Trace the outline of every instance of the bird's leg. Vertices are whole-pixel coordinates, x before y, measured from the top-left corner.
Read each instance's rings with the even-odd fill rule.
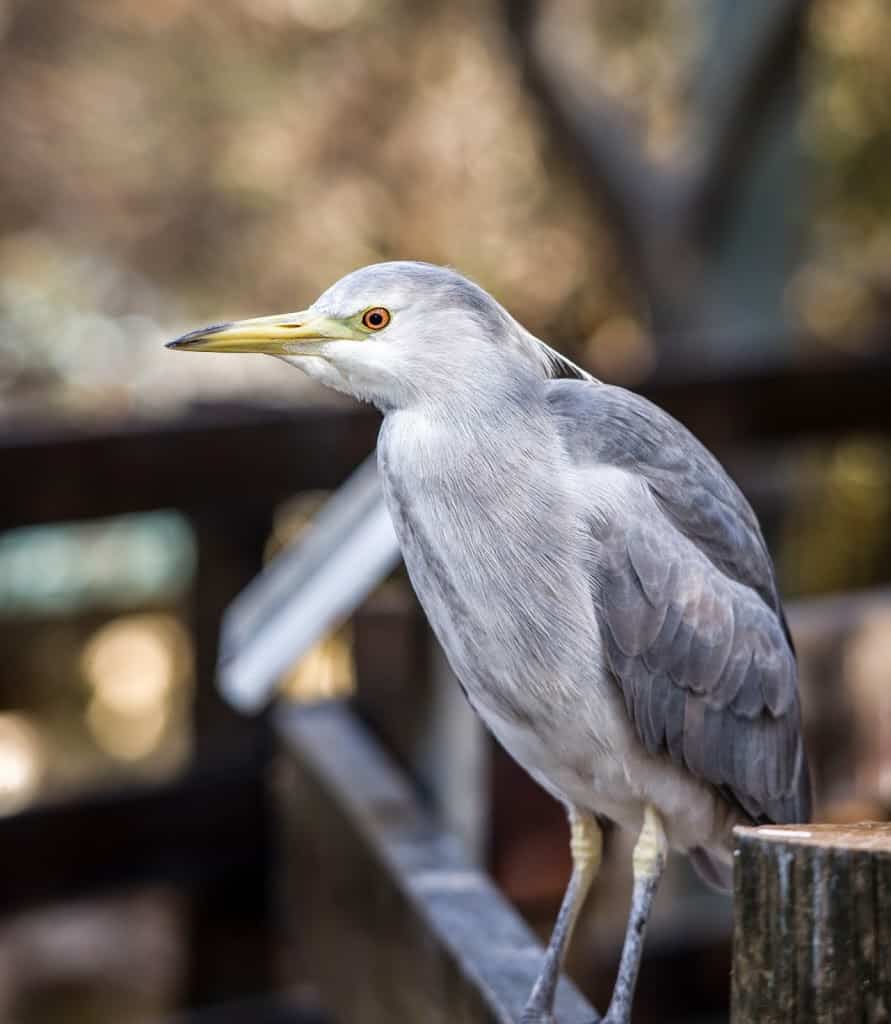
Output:
[[[629,1024],[631,1008],[641,957],[645,931],[654,897],[666,862],[668,845],[662,821],[653,807],[647,804],[644,814],[644,822],[633,852],[633,888],[632,901],[618,973],[609,1007],[601,1024]]]
[[[572,809],[569,814],[571,834],[570,841],[573,869],[545,955],[542,970],[533,988],[521,1018],[522,1024],[550,1024],[553,1020],[553,1006],[559,975],[579,912],[600,865],[602,848],[602,833],[595,819]]]

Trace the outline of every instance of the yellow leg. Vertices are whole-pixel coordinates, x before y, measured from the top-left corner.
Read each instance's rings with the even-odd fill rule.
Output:
[[[657,811],[649,804],[645,807],[643,824],[634,848],[632,861],[635,880],[662,873],[667,852],[667,840],[661,819]]]
[[[553,1007],[558,979],[580,910],[600,866],[602,853],[602,832],[595,819],[574,809],[569,811],[570,829],[570,847],[573,864],[573,871],[546,951],[542,970],[534,986],[521,1018],[522,1024],[550,1024],[553,1020]]]
[[[570,848],[573,866],[573,876],[579,875],[579,882],[571,908],[571,914],[567,923],[560,963],[562,967],[581,907],[600,868],[602,857],[602,832],[596,820],[592,817],[580,815],[574,811],[570,813]]]
[[[662,820],[654,807],[646,805],[643,825],[633,852],[633,866],[634,882],[631,907],[618,974],[609,1008],[601,1024],[628,1024],[641,957],[644,935],[652,904],[667,858],[668,844]]]

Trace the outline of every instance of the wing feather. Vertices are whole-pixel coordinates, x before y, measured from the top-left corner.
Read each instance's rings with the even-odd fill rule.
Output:
[[[589,586],[599,614],[606,657],[637,733],[648,752],[663,753],[728,796],[754,821],[805,821],[810,815],[810,787],[801,734],[795,659],[778,596],[772,565],[753,511],[717,462],[684,428],[661,410],[630,392],[589,381],[557,381],[549,384],[549,400],[571,458],[581,467],[615,466],[639,478],[641,500],[609,517],[591,510],[590,527],[594,543]]]

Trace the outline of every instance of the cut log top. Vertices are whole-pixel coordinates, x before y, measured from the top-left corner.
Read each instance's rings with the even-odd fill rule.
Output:
[[[869,822],[851,825],[799,825],[737,829],[735,863],[735,918],[732,1022],[740,1024],[889,1024],[891,1011],[891,823]]]
[[[868,822],[840,825],[830,824],[739,827],[734,831],[740,842],[761,841],[846,850],[867,852],[891,856],[891,822]]]

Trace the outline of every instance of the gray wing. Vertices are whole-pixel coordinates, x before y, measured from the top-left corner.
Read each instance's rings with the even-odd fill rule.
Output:
[[[810,784],[801,735],[795,659],[780,605],[771,562],[753,510],[716,460],[686,429],[659,408],[631,392],[593,382],[556,381],[547,385],[549,403],[571,457],[579,466],[611,465],[637,475],[651,494],[654,515],[630,509],[608,519],[591,514],[597,554],[591,575],[592,597],[600,611],[605,652],[637,733],[649,752],[662,753],[721,790],[754,821],[807,821],[810,811]]]

